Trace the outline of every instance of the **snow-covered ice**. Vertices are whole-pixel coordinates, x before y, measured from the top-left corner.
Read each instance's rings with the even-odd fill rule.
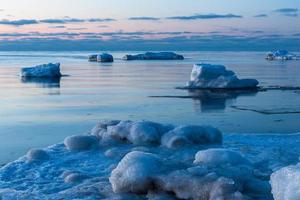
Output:
[[[272,52],[268,52],[266,55],[266,59],[269,60],[295,60],[300,59],[300,57],[294,54],[289,52],[286,50],[279,50]]]
[[[276,171],[271,180],[274,198],[283,194],[292,199],[297,199],[296,193],[289,193],[297,187],[299,166],[290,167],[277,171],[283,166],[290,165],[297,161],[300,153],[296,144],[300,141],[300,134],[288,135],[264,135],[222,134],[218,129],[207,126],[176,126],[148,121],[135,122],[114,120],[115,121],[100,121],[87,135],[70,136],[65,139],[64,143],[54,145],[44,149],[32,149],[24,156],[0,168],[0,198],[5,199],[83,199],[87,200],[98,199],[118,199],[123,200],[137,199],[194,199],[213,200],[226,199],[230,200],[251,199],[267,200],[272,199],[271,188],[269,181],[271,174]],[[186,143],[169,147],[167,141],[172,141],[173,137],[182,137]]]
[[[46,77],[44,78],[53,77],[61,77],[62,75],[60,71],[60,63],[54,63],[56,64],[50,63],[49,64],[45,64],[39,65],[32,67],[30,67],[22,68],[20,74],[21,77]]]
[[[123,58],[123,60],[183,60],[184,58],[183,56],[172,52],[146,52],[145,54],[129,55],[125,55]]]
[[[217,65],[207,64],[201,63],[203,64],[195,64],[193,67],[191,74],[190,80],[187,84],[188,89],[189,88],[197,88],[220,89],[239,89],[256,88],[259,83],[256,79],[239,79],[233,71],[226,69],[226,67],[222,65]]]

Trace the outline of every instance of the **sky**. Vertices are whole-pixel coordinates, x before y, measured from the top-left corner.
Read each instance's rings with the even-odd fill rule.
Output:
[[[260,50],[282,48],[300,51],[300,0],[193,0],[25,0],[0,0],[0,50],[107,50],[219,50]]]

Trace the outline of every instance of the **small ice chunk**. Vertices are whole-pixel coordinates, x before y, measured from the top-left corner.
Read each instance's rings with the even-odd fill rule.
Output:
[[[20,76],[25,77],[60,77],[62,76],[60,72],[60,63],[52,64],[54,63],[50,63],[48,64],[38,65],[34,67],[22,68],[21,71]]]
[[[77,183],[81,182],[86,179],[90,177],[89,176],[81,173],[71,173],[67,175],[66,175],[64,179],[65,182],[68,183]]]
[[[83,135],[77,135],[73,136],[70,136],[66,138],[65,137],[64,143],[67,148],[67,149],[72,150],[84,151],[85,150],[90,150],[98,147],[98,141],[96,137],[95,136]]]
[[[113,56],[112,55],[107,53],[102,53],[104,54],[97,54],[89,55],[88,60],[91,62],[113,62],[114,60]]]
[[[129,55],[125,55],[123,58],[123,60],[183,60],[184,58],[183,56],[172,52],[146,52],[145,54]]]
[[[27,152],[26,157],[29,162],[38,161],[44,161],[49,159],[49,156],[47,152],[41,149],[31,149]]]
[[[269,60],[298,60],[296,59],[300,58],[295,55],[296,54],[290,53],[286,50],[279,50],[272,52],[268,52],[266,55],[266,59]]]
[[[241,165],[252,165],[250,161],[238,152],[226,149],[217,148],[213,148],[211,149],[210,149],[198,151],[195,157],[194,163],[197,164],[203,164],[211,166],[219,166],[230,165],[234,166]]]
[[[162,140],[162,145],[163,145],[169,148],[175,148],[183,146],[189,144],[218,144],[222,143],[222,133],[217,129],[210,126],[180,126],[176,128],[163,135]]]
[[[272,173],[270,181],[272,189],[272,193],[275,200],[299,200],[300,198],[300,163],[296,165],[294,165],[288,166],[281,169]]]
[[[191,75],[190,81],[187,83],[187,87],[192,88],[208,88],[212,89],[216,88],[223,89],[235,89],[252,88],[256,88],[259,83],[256,79],[239,79],[233,71],[229,70],[227,70],[225,66],[221,65],[217,65],[207,64],[201,63],[203,64],[195,64],[192,70]]]
[[[121,160],[117,166],[112,172],[109,180],[115,193],[147,193],[147,191],[152,189],[154,177],[160,172],[162,163],[161,161],[155,154],[135,151],[129,153]]]

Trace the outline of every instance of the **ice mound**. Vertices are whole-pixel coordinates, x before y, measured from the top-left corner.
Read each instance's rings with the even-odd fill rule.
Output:
[[[174,148],[181,147],[185,145],[196,144],[221,144],[222,142],[222,133],[217,129],[210,126],[179,126],[174,129],[163,135],[162,140],[162,144],[167,147],[170,148]]]
[[[44,161],[49,159],[49,156],[47,152],[41,149],[32,149],[28,151],[26,155],[27,159],[29,162],[40,161]]]
[[[60,71],[60,63],[52,64],[54,63],[50,63],[48,64],[38,65],[34,67],[22,68],[20,74],[20,76],[25,77],[46,77],[44,78],[53,77],[61,77],[62,75]]]
[[[237,89],[256,88],[259,83],[256,79],[239,79],[233,71],[229,70],[227,70],[225,66],[221,65],[217,65],[207,64],[201,63],[203,64],[195,64],[192,70],[191,75],[190,81],[187,83],[187,87],[190,88],[197,88],[220,89]]]
[[[160,140],[162,135],[167,132],[174,127],[170,125],[164,125],[157,123],[149,121],[136,122],[128,121],[109,121],[107,122],[100,122],[92,129],[91,134],[99,138],[102,144],[107,143],[107,144],[115,142],[128,142],[136,145],[155,144],[160,144]]]
[[[168,192],[173,192],[177,198],[182,199],[188,199],[199,200],[197,199],[206,200],[216,200],[220,199],[237,200],[241,200],[246,199],[237,189],[233,180],[227,178],[221,177],[214,173],[210,173],[198,174],[192,173],[187,170],[179,170],[173,172],[166,176],[161,178],[160,183],[160,187],[164,190]]]
[[[113,62],[114,60],[113,56],[109,54],[105,53],[101,54],[94,54],[89,56],[88,59],[91,62]]]
[[[149,153],[134,151],[129,153],[121,160],[116,168],[112,172],[109,180],[112,185],[113,191],[117,193],[147,193],[147,191],[153,189],[154,182],[154,177],[159,173],[161,168],[162,162],[156,155]]]
[[[71,136],[67,137],[64,141],[64,143],[67,149],[72,150],[82,151],[86,150],[90,150],[95,148],[98,147],[98,141],[96,137],[95,136],[83,135],[74,135],[76,136]]]
[[[200,151],[196,154],[194,163],[197,164],[202,164],[215,166],[230,165],[236,166],[237,165],[251,165],[251,162],[239,153],[238,152],[226,149],[215,148],[215,149],[202,150]]]
[[[266,59],[269,60],[294,60],[299,59],[299,57],[292,53],[290,53],[286,50],[279,50],[272,52],[268,52],[266,55]]]
[[[272,188],[272,193],[275,200],[299,200],[300,198],[300,164],[296,164],[298,165],[293,165],[285,167],[275,172],[271,175],[271,179],[270,181]]]
[[[145,54],[129,55],[125,55],[123,58],[123,60],[183,60],[184,58],[183,56],[172,52],[146,52]]]

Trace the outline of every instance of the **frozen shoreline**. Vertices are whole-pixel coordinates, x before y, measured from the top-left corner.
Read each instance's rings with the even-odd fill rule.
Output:
[[[94,128],[91,132],[94,136],[87,135],[82,144],[77,138],[69,137],[65,140],[65,144],[56,144],[44,149],[46,156],[42,153],[30,153],[8,164],[0,169],[0,195],[5,199],[57,199],[61,198],[68,199],[145,199],[173,199],[177,197],[161,190],[151,189],[147,194],[120,192],[122,193],[114,193],[109,180],[113,171],[124,156],[130,152],[144,152],[155,155],[162,160],[167,170],[161,175],[154,175],[159,180],[164,182],[173,177],[174,173],[178,173],[179,179],[189,176],[184,169],[198,170],[199,166],[194,163],[195,155],[198,151],[214,148],[221,148],[239,153],[253,164],[237,167],[235,159],[228,158],[228,162],[233,162],[229,169],[226,164],[224,177],[238,179],[239,184],[246,184],[246,180],[242,181],[245,171],[236,171],[237,175],[234,177],[229,173],[230,169],[252,169],[261,182],[267,189],[268,178],[272,172],[280,168],[297,162],[300,151],[296,144],[300,141],[300,133],[284,135],[276,134],[223,134],[223,144],[211,143],[207,141],[219,141],[219,135],[212,129],[207,129],[207,137],[211,138],[212,134],[216,134],[213,140],[208,140],[201,137],[188,145],[181,146],[183,140],[173,140],[175,135],[185,137],[183,133],[178,132],[163,134],[164,142],[160,145],[153,140],[153,135],[146,140],[144,136],[154,133],[149,128],[141,127],[135,129],[138,137],[129,136],[128,139],[116,140],[116,135],[111,138],[109,134],[102,131],[108,127],[102,123]],[[258,189],[254,187],[244,194],[245,190],[237,190],[242,194],[252,198],[263,199],[271,199],[271,192],[259,191],[260,194],[249,194],[249,191]],[[126,133],[124,127],[132,126],[131,122],[117,128],[115,122],[110,124],[117,133]],[[101,136],[99,147],[95,147],[93,138]],[[165,189],[173,191],[180,196],[174,187],[164,185]],[[174,128],[170,125],[158,126],[166,128],[165,132]],[[217,168],[209,169],[216,173],[221,169]],[[187,195],[193,195],[193,191],[186,190]],[[198,178],[194,184],[198,181],[204,181]],[[168,146],[172,140],[173,145]],[[217,187],[223,188],[222,184]],[[191,184],[190,181],[184,184]],[[140,140],[140,136],[145,139]],[[178,143],[173,141],[182,141]]]

